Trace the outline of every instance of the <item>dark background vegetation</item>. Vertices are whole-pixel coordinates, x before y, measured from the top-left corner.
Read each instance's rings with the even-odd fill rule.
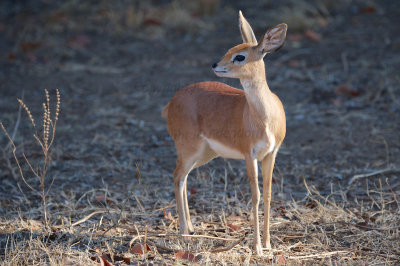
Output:
[[[18,120],[18,98],[23,99],[40,126],[45,88],[53,98],[57,87],[61,94],[61,109],[46,187],[54,181],[48,196],[47,209],[50,214],[50,228],[44,225],[42,199],[25,185],[18,173],[7,138],[1,133],[0,185],[0,260],[7,264],[63,263],[84,264],[107,260],[114,263],[150,262],[171,264],[181,259],[176,250],[189,250],[200,263],[274,262],[281,263],[399,263],[399,244],[400,148],[400,90],[399,86],[400,52],[400,4],[396,1],[319,0],[249,1],[199,0],[107,1],[7,1],[0,3],[0,120],[10,133]],[[272,231],[274,251],[261,258],[251,257],[250,237],[229,251],[215,255],[206,251],[228,245],[225,241],[196,238],[188,245],[172,235],[178,233],[171,173],[175,166],[175,150],[159,112],[177,90],[191,83],[208,80],[221,81],[240,88],[238,80],[216,78],[210,66],[231,47],[241,42],[238,26],[238,10],[242,10],[259,38],[268,27],[284,22],[289,27],[286,45],[278,52],[265,58],[269,86],[282,100],[287,116],[287,136],[278,155],[274,174]],[[189,178],[189,201],[197,234],[237,239],[251,231],[249,191],[244,162],[219,158],[193,172]],[[43,157],[35,142],[28,116],[23,110],[15,139],[18,148],[16,155],[23,160],[23,153],[35,163],[40,163]],[[147,254],[138,254],[129,247],[142,242],[146,231],[152,242],[151,249]],[[38,182],[25,163],[22,168],[30,185],[37,186]],[[76,226],[70,226],[91,213],[95,214]],[[229,217],[239,217],[241,221],[230,222]]]

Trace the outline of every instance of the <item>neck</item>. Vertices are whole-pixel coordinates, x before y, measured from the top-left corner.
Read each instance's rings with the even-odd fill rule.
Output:
[[[248,101],[252,100],[252,95],[261,96],[261,98],[264,98],[271,94],[266,79],[265,66],[263,61],[256,61],[249,65],[249,72],[252,74],[239,79],[243,87]]]
[[[247,102],[249,107],[250,115],[254,117],[261,122],[266,121],[271,116],[272,110],[270,110],[274,108],[273,103],[273,98],[272,93],[269,88],[265,76],[265,72],[263,72],[263,75],[256,75],[252,77],[240,79],[240,81],[244,89]]]

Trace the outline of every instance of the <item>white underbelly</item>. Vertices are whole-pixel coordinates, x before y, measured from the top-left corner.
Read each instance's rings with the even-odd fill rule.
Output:
[[[264,137],[257,141],[251,148],[251,156],[259,161],[263,160],[267,155],[275,150],[276,142],[275,138],[271,131],[267,128],[266,128]],[[201,135],[208,144],[212,150],[220,156],[225,158],[238,159],[245,159],[245,155],[236,149],[226,145],[221,142],[217,140],[208,138],[203,135]]]
[[[216,140],[210,139],[206,137],[202,136],[206,141],[212,150],[220,156],[224,158],[237,159],[244,159],[244,155],[240,152],[239,151],[228,146]]]

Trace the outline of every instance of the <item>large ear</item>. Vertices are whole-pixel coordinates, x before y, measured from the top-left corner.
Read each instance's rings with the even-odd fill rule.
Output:
[[[239,11],[239,27],[243,41],[243,43],[250,43],[257,44],[257,40],[251,27],[247,20],[244,17],[241,11]]]
[[[279,24],[272,28],[268,29],[264,36],[263,37],[260,41],[257,48],[261,53],[261,54],[265,55],[266,53],[270,53],[278,50],[282,47],[284,43],[286,38],[287,26],[286,24]]]

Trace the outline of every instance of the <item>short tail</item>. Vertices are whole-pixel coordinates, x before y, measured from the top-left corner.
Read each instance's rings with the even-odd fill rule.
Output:
[[[169,102],[163,109],[161,113],[161,116],[166,118],[168,115]]]

